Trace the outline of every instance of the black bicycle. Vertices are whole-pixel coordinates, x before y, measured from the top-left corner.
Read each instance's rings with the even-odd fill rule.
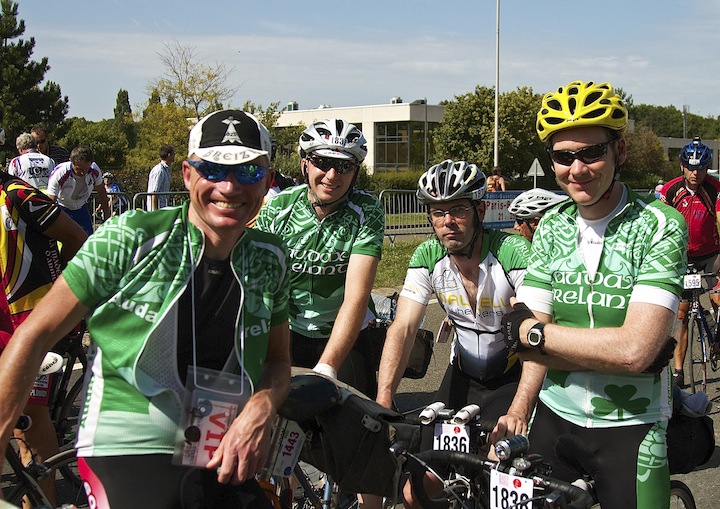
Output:
[[[684,289],[690,292],[688,316],[688,348],[690,387],[693,393],[699,390],[705,392],[707,388],[707,367],[709,363],[713,371],[717,370],[719,366],[718,361],[720,353],[718,349],[719,344],[716,340],[717,326],[711,326],[708,320],[708,315],[711,311],[704,308],[699,300],[703,293],[709,292],[718,293],[714,290],[709,290],[704,282],[709,277],[715,278],[715,274],[698,272],[692,263],[688,265],[688,273],[684,278]]]

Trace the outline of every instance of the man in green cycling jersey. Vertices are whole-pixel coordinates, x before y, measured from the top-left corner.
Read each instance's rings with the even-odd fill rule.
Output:
[[[356,126],[341,119],[328,119],[314,122],[299,137],[299,151],[305,184],[285,190],[268,201],[257,216],[255,228],[277,234],[286,242],[290,251],[290,306],[291,354],[293,365],[305,367],[347,383],[370,397],[376,394],[376,376],[369,338],[365,331],[374,314],[369,307],[370,295],[381,254],[384,234],[384,208],[374,196],[354,188],[363,161],[367,153],[366,138]],[[366,495],[361,497],[363,507],[380,507],[380,498]]]
[[[44,298],[15,333],[0,359],[0,396],[5,406],[0,418],[4,446],[44,352],[89,312],[88,327],[92,338],[88,390],[77,438],[78,464],[92,507],[152,507],[160,509],[199,507],[268,507],[269,502],[253,477],[262,470],[268,453],[272,422],[290,387],[287,248],[276,236],[244,228],[248,220],[255,215],[274,176],[269,166],[270,134],[254,116],[237,110],[223,110],[205,116],[190,131],[188,157],[182,164],[183,180],[191,198],[182,205],[149,212],[134,210],[111,218],[85,243]]]
[[[664,508],[669,504],[669,473],[666,451],[666,426],[672,410],[671,372],[667,366],[674,344],[670,337],[686,268],[687,228],[680,213],[654,199],[648,201],[617,180],[619,167],[627,158],[627,143],[623,135],[627,125],[627,109],[609,83],[575,81],[544,96],[537,118],[537,130],[548,151],[558,184],[571,199],[545,213],[532,242],[532,252],[523,286],[518,290],[516,309],[503,317],[503,329],[509,349],[517,351],[522,359],[544,365],[547,369],[541,388],[521,385],[519,391],[539,392],[539,400],[530,431],[530,447],[552,465],[554,476],[573,482],[584,470],[595,479],[598,498],[603,508]],[[579,465],[577,458],[590,458]]]
[[[340,119],[328,119],[315,122],[302,133],[299,140],[299,151],[305,184],[285,190],[267,202],[258,215],[255,227],[280,236],[288,245],[290,252],[290,322],[293,365],[307,367],[345,382],[371,397],[376,393],[375,369],[370,356],[369,343],[361,332],[374,317],[369,308],[370,295],[381,253],[384,233],[384,209],[373,195],[353,188],[367,151],[365,138],[357,127]]]

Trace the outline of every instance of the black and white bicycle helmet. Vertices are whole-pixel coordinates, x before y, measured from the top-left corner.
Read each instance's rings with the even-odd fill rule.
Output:
[[[540,216],[548,209],[561,202],[567,200],[567,196],[559,194],[539,188],[535,188],[524,192],[517,196],[511,203],[508,209],[510,213],[521,219],[532,219]]]
[[[421,176],[418,182],[417,198],[423,205],[467,198],[473,201],[481,200],[486,192],[486,176],[476,165],[463,161],[455,161],[448,159],[438,164],[433,166]]]
[[[358,163],[362,163],[367,154],[367,142],[363,134],[356,126],[341,119],[327,119],[314,122],[302,133],[299,139],[299,154],[301,159],[312,153],[316,153],[321,156],[349,160],[353,159]]]

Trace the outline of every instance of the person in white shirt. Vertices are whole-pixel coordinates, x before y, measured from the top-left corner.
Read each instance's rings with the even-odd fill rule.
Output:
[[[170,167],[173,163],[175,158],[175,153],[174,149],[171,145],[165,144],[160,147],[159,152],[161,160],[150,172],[148,182],[147,193],[165,193],[170,191],[171,178]],[[147,200],[147,210],[156,210],[167,206],[167,195],[163,195],[151,194]]]
[[[8,173],[23,180],[32,186],[44,192],[47,188],[50,174],[55,167],[55,161],[48,156],[41,153],[37,150],[37,144],[35,138],[29,133],[23,133],[16,138],[16,147],[20,155],[11,160],[8,167]]]

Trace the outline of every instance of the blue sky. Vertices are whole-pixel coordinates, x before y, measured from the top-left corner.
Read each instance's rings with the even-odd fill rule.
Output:
[[[134,112],[147,102],[147,84],[163,74],[158,55],[172,40],[195,47],[197,58],[211,64],[222,62],[233,69],[232,84],[240,87],[231,105],[240,107],[247,99],[262,105],[297,101],[301,110],[321,105],[350,106],[387,103],[396,95],[406,102],[425,97],[430,104],[472,91],[476,85],[493,86],[495,81],[496,0],[366,0],[359,2],[258,1],[72,0],[19,0],[19,17],[26,22],[25,38],[36,38],[35,60],[47,55],[51,69],[45,77],[58,83],[70,102],[70,115],[95,120],[112,117],[118,89],[127,89]],[[677,107],[704,116],[720,116],[720,54],[720,0],[606,0],[600,3],[580,0],[500,0],[500,92],[527,85],[540,94],[576,79],[607,81],[631,94],[635,103]]]

